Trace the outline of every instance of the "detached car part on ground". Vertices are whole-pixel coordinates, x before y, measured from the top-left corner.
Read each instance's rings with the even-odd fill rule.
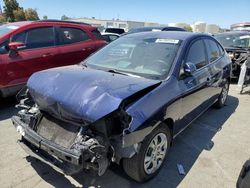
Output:
[[[232,77],[237,78],[239,78],[240,73],[242,64],[246,61],[250,53],[250,32],[248,31],[233,31],[231,32],[227,32],[215,35],[215,38],[223,45],[232,61]],[[248,72],[247,75],[250,75],[250,72]]]
[[[73,66],[52,69],[36,73],[30,78],[27,85],[28,89],[17,95],[21,103],[17,106],[22,109],[12,119],[13,123],[21,135],[20,144],[30,155],[48,164],[54,168],[67,174],[74,174],[84,169],[95,170],[100,176],[104,173],[111,162],[122,164],[126,173],[137,181],[143,182],[155,176],[163,165],[173,139],[195,119],[212,105],[221,107],[225,104],[229,86],[231,63],[225,52],[218,42],[208,35],[183,32],[149,32],[128,35],[120,38],[111,43],[90,57],[81,64]]]

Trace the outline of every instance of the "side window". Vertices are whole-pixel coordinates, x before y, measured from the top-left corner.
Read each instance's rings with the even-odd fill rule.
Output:
[[[186,62],[190,62],[195,64],[197,69],[198,69],[206,65],[207,63],[206,61],[205,48],[202,40],[197,40],[199,41],[194,42],[190,48],[186,59]]]
[[[11,40],[13,42],[21,42],[26,43],[26,32],[23,32],[19,33],[13,36]]]
[[[7,46],[9,42],[9,40],[8,40],[4,41],[4,42],[0,44],[0,54],[4,54],[8,53],[8,47]]]
[[[102,36],[103,38],[106,42],[110,42],[110,39],[108,35],[104,35]]]
[[[36,48],[40,48],[54,46],[55,44],[55,38],[54,31],[53,27],[44,27],[40,28],[37,28],[30,30],[27,31],[25,45],[26,45],[26,49]],[[21,36],[20,37],[21,39]]]
[[[60,44],[71,44],[79,42],[83,42],[84,41],[89,40],[89,36],[82,30],[77,28],[65,27],[60,27]]]
[[[212,40],[208,39],[203,40],[205,41],[206,47],[207,49],[209,62],[212,62],[216,60],[220,57],[220,53],[217,43]]]
[[[40,27],[42,28],[37,28],[25,31],[17,34],[12,37],[11,41],[14,42],[22,42],[26,45],[25,49],[41,48],[46,47],[54,46],[55,42],[55,38],[54,31],[53,27]]]

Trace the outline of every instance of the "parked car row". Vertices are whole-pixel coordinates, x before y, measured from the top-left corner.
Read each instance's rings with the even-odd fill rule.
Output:
[[[69,175],[77,173],[83,170],[92,170],[102,176],[112,162],[122,165],[126,173],[136,181],[143,182],[153,178],[159,171],[163,165],[175,137],[212,105],[219,108],[223,107],[226,101],[230,83],[231,61],[220,43],[211,36],[203,34],[179,31],[157,32],[141,32],[122,36],[99,50],[79,64],[41,71],[33,74],[28,81],[27,86],[18,96],[20,110],[11,120],[21,136],[18,143],[28,154],[42,161],[57,170]],[[55,46],[62,41],[70,41],[75,38],[70,35],[73,26],[80,30],[79,38],[89,37],[88,42],[94,45],[91,50],[104,46],[104,42],[98,39],[96,30],[90,26],[78,24],[65,25],[60,23],[56,26],[46,22],[58,38],[36,39],[36,35],[30,39],[29,30],[13,44],[9,44],[9,47],[14,49],[16,61],[30,51],[17,48],[36,44],[37,40],[53,46],[52,50],[58,50]],[[35,54],[40,52],[38,66],[42,63],[43,58],[53,57],[57,59],[56,52],[44,51],[48,48],[40,48]],[[60,59],[61,65],[77,55],[71,51],[68,55]],[[70,50],[66,42],[58,52]],[[43,31],[38,34],[47,38],[49,31]],[[81,49],[85,49],[77,41],[75,45]],[[7,71],[7,75],[12,77],[13,71]],[[28,44],[27,39],[35,42]],[[45,22],[32,23],[32,24],[41,24]]]

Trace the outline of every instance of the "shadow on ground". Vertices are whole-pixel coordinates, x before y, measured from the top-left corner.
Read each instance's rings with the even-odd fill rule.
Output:
[[[0,121],[2,121],[10,118],[15,114],[17,113],[17,109],[15,107],[16,102],[17,104],[15,97],[10,97],[6,98],[0,98]]]
[[[163,167],[158,175],[150,181],[144,184],[139,184],[128,178],[125,174],[120,166],[116,165],[111,165],[110,169],[101,177],[96,177],[83,172],[72,177],[79,183],[80,187],[87,187],[91,186],[96,187],[117,187],[121,188],[126,187],[177,187],[185,177],[185,175],[179,175],[176,165],[179,163],[182,164],[187,174],[188,174],[190,170],[203,150],[211,150],[214,144],[212,138],[222,129],[225,122],[235,111],[239,103],[238,99],[232,96],[229,96],[225,107],[221,109],[210,109],[193,123],[175,139],[174,144]],[[60,173],[57,172],[48,166],[32,158],[29,158],[30,163],[40,176],[43,179],[54,187],[77,187],[69,179]],[[205,161],[203,165],[208,165]]]

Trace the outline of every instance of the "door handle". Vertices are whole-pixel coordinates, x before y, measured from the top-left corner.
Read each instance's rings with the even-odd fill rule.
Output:
[[[43,54],[42,56],[43,58],[51,56],[53,56],[53,54],[51,53],[46,53],[48,54]]]
[[[207,84],[210,85],[213,83],[214,78],[210,76],[208,77],[207,78]]]
[[[212,79],[212,77],[210,75],[208,78],[207,76],[207,81],[211,81]]]

